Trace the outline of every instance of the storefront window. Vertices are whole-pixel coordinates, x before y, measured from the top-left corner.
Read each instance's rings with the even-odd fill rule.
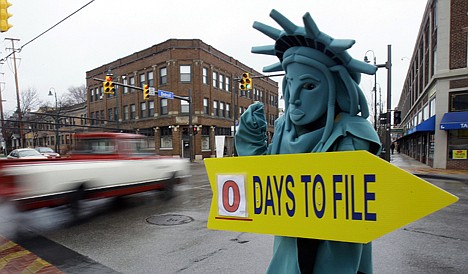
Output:
[[[202,151],[209,151],[210,149],[210,127],[208,126],[203,126],[201,131],[202,137],[202,142],[201,147]]]
[[[172,149],[172,130],[168,127],[161,127],[161,149]]]
[[[210,136],[202,136],[202,145],[201,149],[204,151],[209,151],[210,149]]]
[[[454,93],[450,94],[450,111],[468,111],[468,92],[465,91],[465,92]]]
[[[460,160],[467,160],[468,144],[468,130],[449,130],[448,133],[448,157],[449,159]]]
[[[429,159],[434,159],[434,148],[435,144],[434,143],[435,139],[434,134],[430,134],[429,137],[429,148],[428,155]]]

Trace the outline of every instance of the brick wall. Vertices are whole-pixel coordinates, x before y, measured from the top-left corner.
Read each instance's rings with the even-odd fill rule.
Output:
[[[447,161],[447,165],[446,169],[464,170],[468,170],[468,160],[456,160],[450,159]]]
[[[467,51],[468,29],[468,0],[451,0],[451,14],[450,37],[450,69],[454,69],[467,67]]]
[[[253,98],[240,97],[238,91],[235,96],[234,89],[237,83],[233,80],[244,72],[248,72],[254,75],[260,75],[260,73],[198,39],[171,39],[162,43],[121,58],[110,63],[86,72],[88,95],[88,115],[104,110],[107,120],[107,109],[118,107],[120,119],[123,120],[123,107],[135,104],[137,119],[129,121],[121,121],[119,125],[121,129],[133,131],[137,129],[149,129],[173,126],[179,126],[178,131],[172,130],[173,149],[160,149],[160,132],[155,132],[155,144],[157,153],[161,155],[182,155],[182,149],[183,137],[180,131],[188,126],[188,115],[180,113],[181,103],[179,99],[168,100],[168,115],[160,115],[160,99],[156,96],[151,98],[154,102],[155,116],[144,118],[140,117],[140,104],[144,102],[141,90],[123,94],[123,87],[118,88],[118,99],[114,96],[108,97],[104,95],[102,99],[90,100],[90,90],[102,87],[102,83],[92,79],[97,78],[103,79],[110,68],[116,82],[122,82],[122,76],[128,77],[135,76],[135,85],[140,87],[139,76],[143,73],[153,72],[155,88],[173,92],[179,96],[188,96],[192,89],[193,125],[228,128],[234,125],[234,110],[239,120],[239,107],[246,108],[254,102]],[[255,78],[254,87],[264,92],[265,115],[279,115],[278,107],[269,104],[269,96],[273,95],[278,99],[278,83],[268,78]],[[230,92],[213,86],[212,80],[213,71],[230,78]],[[210,135],[211,151],[201,151],[201,134],[195,135],[195,154],[209,157],[214,154],[214,131]],[[230,105],[231,117],[221,117],[213,115],[213,104],[215,100]],[[179,78],[179,65],[190,65],[192,80],[188,83],[181,82]],[[159,71],[163,67],[167,68],[167,84],[160,83]],[[210,114],[204,114],[203,98],[209,98]],[[203,68],[208,69],[208,83],[203,85]],[[105,124],[110,127],[116,127],[114,120]],[[273,133],[273,124],[267,129]]]

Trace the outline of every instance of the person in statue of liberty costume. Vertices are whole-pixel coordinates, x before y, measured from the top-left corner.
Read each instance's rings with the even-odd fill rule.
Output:
[[[264,68],[264,72],[286,71],[283,81],[283,91],[285,103],[285,113],[275,121],[275,129],[271,144],[267,145],[266,136],[266,123],[263,105],[258,102],[251,105],[241,117],[235,140],[236,149],[240,156],[271,154],[313,153],[317,152],[366,150],[374,154],[380,154],[380,141],[370,122],[366,120],[369,114],[366,100],[359,86],[361,72],[371,75],[378,69],[374,66],[354,59],[345,51],[354,44],[354,40],[342,39],[334,39],[319,30],[309,13],[303,16],[304,27],[297,26],[277,11],[273,9],[270,15],[285,31],[282,31],[256,21],[253,27],[275,40],[274,45],[253,47],[251,52],[278,56],[280,62]],[[361,244],[309,239],[275,236],[273,256],[267,273],[372,273],[372,263],[371,244]]]

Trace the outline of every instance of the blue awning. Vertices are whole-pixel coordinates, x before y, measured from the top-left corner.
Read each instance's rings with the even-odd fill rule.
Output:
[[[440,129],[443,130],[453,130],[468,129],[468,112],[447,112],[449,113],[445,113],[440,124]]]
[[[435,131],[435,114],[428,119],[419,124],[415,127],[410,129],[407,131],[407,135],[409,135],[418,132],[428,132]]]

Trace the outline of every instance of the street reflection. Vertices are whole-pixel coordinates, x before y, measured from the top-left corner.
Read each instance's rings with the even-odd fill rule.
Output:
[[[69,204],[51,208],[43,208],[27,211],[19,211],[15,206],[13,202],[4,200],[0,204],[0,234],[8,238],[13,241],[19,239],[23,240],[33,235],[32,231],[43,233],[51,231],[85,224],[103,215],[118,214],[130,210],[151,205],[161,205],[168,202],[166,197],[162,191],[150,191],[126,196],[92,200],[81,200],[79,216],[74,215],[71,210]],[[176,197],[171,198],[176,200]]]

